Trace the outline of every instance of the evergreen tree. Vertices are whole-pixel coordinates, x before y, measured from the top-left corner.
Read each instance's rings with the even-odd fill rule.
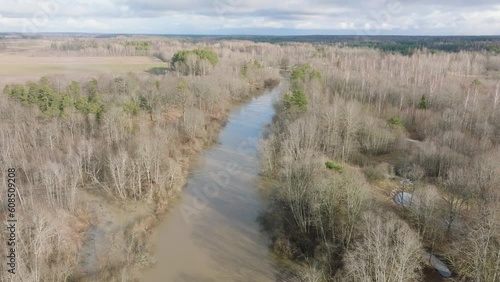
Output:
[[[284,103],[286,108],[289,109],[295,108],[299,110],[300,111],[305,112],[307,109],[307,104],[308,104],[306,95],[303,91],[295,88],[291,94],[286,94],[284,97]]]
[[[421,109],[427,109],[428,105],[427,106],[427,101],[425,95],[422,95],[422,96],[418,105],[418,108]]]

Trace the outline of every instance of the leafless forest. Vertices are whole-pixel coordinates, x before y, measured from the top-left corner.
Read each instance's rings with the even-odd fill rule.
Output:
[[[19,199],[18,272],[13,281],[135,281],[140,270],[154,263],[148,239],[154,226],[184,185],[191,157],[215,140],[230,108],[266,87],[273,87],[280,79],[286,86],[281,100],[276,103],[277,114],[262,144],[263,175],[273,183],[269,192],[270,206],[260,219],[273,240],[272,250],[282,259],[295,262],[289,273],[297,281],[427,281],[436,272],[425,257],[426,251],[443,260],[453,273],[452,281],[500,282],[500,56],[483,52],[433,52],[421,50],[411,55],[394,54],[372,49],[312,43],[256,43],[248,41],[191,41],[179,39],[149,38],[54,39],[50,46],[34,53],[40,56],[123,56],[154,56],[166,65],[140,73],[86,75],[77,77],[49,76],[36,81],[5,85],[0,101],[0,174],[5,180],[8,167],[17,167]],[[413,195],[409,204],[398,205],[392,200],[403,192]],[[4,264],[0,264],[0,281],[11,281]],[[0,193],[0,207],[7,207],[6,193]],[[0,209],[0,218],[5,218],[5,209]]]
[[[277,182],[271,194],[272,205],[262,220],[273,235],[275,251],[282,256],[301,262],[304,266],[295,272],[300,281],[431,281],[436,271],[430,269],[430,260],[424,256],[424,251],[434,254],[448,265],[456,281],[500,281],[500,229],[499,200],[500,138],[499,84],[500,56],[484,53],[433,53],[423,50],[410,56],[383,53],[373,50],[300,45],[292,47],[290,58],[294,58],[288,92],[277,106],[279,111],[266,140],[263,161],[266,174]],[[403,192],[411,198],[399,206],[392,200]]]

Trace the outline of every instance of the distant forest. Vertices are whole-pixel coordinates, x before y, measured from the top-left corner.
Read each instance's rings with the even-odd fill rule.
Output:
[[[352,35],[348,36],[342,35],[322,35],[300,36],[255,36],[249,35],[247,36],[214,36],[213,39],[222,39],[249,40],[257,42],[279,43],[296,42],[303,42],[339,45],[349,47],[370,47],[378,49],[385,52],[394,53],[399,53],[405,55],[410,55],[418,50],[427,49],[432,52],[443,51],[449,52],[472,51],[483,51],[500,53],[500,36],[360,36]]]
[[[417,51],[425,49],[433,53],[441,51],[449,52],[472,51],[500,53],[500,36],[384,36],[348,35],[303,35],[281,36],[259,35],[152,35],[179,39],[183,39],[194,42],[211,40],[215,41],[222,40],[247,40],[256,42],[277,43],[308,42],[308,43],[327,44],[349,47],[365,47],[378,49],[384,52],[391,53],[398,53],[404,55],[411,55]],[[140,35],[128,34],[91,34],[69,33],[46,33],[34,35],[30,35],[10,33],[0,33],[0,40],[14,36],[22,38],[71,37],[81,37],[112,38],[117,36],[132,37],[136,37]]]

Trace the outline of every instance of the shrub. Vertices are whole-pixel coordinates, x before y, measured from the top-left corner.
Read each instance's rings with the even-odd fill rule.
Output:
[[[380,168],[376,167],[368,167],[363,170],[363,171],[367,180],[371,183],[377,182],[382,180],[385,178],[384,173]]]
[[[248,74],[248,65],[246,63],[241,67],[240,72],[240,74],[245,78],[247,78]]]
[[[332,161],[327,161],[325,164],[327,168],[333,170],[333,169],[339,172],[342,172],[343,171],[343,167],[340,165]]]
[[[167,73],[168,69],[167,67],[153,67],[145,71],[148,73],[154,75],[163,75]]]
[[[270,78],[265,80],[264,85],[267,88],[273,88],[279,85],[280,81],[277,79]]]
[[[398,116],[394,116],[390,118],[389,118],[388,122],[391,128],[404,128],[404,125],[400,117]]]
[[[125,102],[123,105],[123,111],[128,114],[132,116],[136,116],[139,112],[140,108],[140,105],[136,102],[137,101],[132,100]]]

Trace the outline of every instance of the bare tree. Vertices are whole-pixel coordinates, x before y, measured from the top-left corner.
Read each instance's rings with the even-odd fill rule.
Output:
[[[383,216],[376,216],[372,214],[367,214],[364,219],[364,237],[360,242],[356,243],[353,249],[347,252],[345,260],[347,272],[346,277],[349,281],[381,281],[388,282],[395,281],[399,282],[408,281],[419,281],[421,276],[422,260],[422,247],[419,236],[404,222],[391,214]]]
[[[356,146],[356,141],[355,136],[360,125],[359,120],[360,108],[358,104],[351,102],[347,102],[345,106],[342,110],[339,126],[337,133],[339,134],[342,141],[342,161],[347,162],[352,152]]]
[[[488,212],[483,212],[476,222],[477,222],[464,239],[456,242],[456,251],[455,255],[456,263],[460,269],[462,277],[464,281],[469,280],[481,282],[491,281],[496,282],[500,281],[500,227],[498,207],[498,202],[484,207]],[[497,202],[500,197],[496,197]]]
[[[114,155],[110,155],[108,158],[108,162],[110,175],[112,180],[111,184],[118,196],[122,199],[127,199],[127,188],[130,183],[129,174],[130,167],[129,166],[129,156],[127,152],[122,148]]]
[[[453,225],[457,220],[460,216],[466,206],[473,197],[475,192],[469,184],[469,177],[466,170],[460,169],[455,169],[450,171],[447,178],[443,184],[445,193],[442,197],[443,202],[444,206],[444,212],[446,228],[448,233],[450,233]]]

